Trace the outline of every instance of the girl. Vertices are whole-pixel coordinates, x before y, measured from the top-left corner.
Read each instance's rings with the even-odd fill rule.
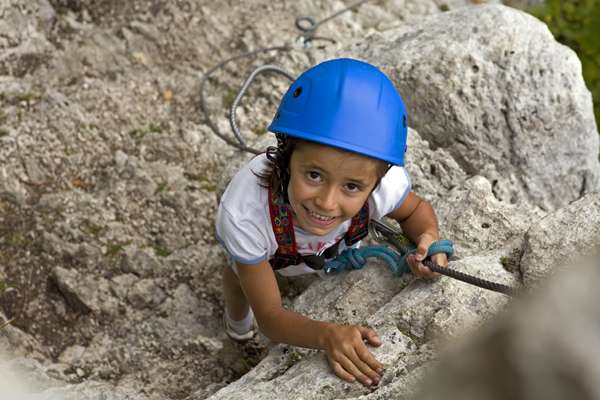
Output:
[[[312,319],[283,308],[274,271],[286,275],[322,272],[324,259],[331,258],[349,246],[357,246],[366,233],[369,219],[387,216],[399,222],[404,233],[417,244],[418,250],[408,261],[412,271],[418,277],[431,278],[435,275],[421,263],[430,245],[439,239],[437,220],[431,206],[412,192],[409,178],[403,166],[407,135],[406,108],[391,81],[376,67],[354,59],[334,59],[320,64],[306,71],[292,84],[283,98],[269,130],[277,135],[278,145],[253,159],[235,175],[223,195],[217,215],[217,237],[235,262],[224,270],[225,325],[227,334],[234,340],[242,341],[252,338],[254,316],[262,333],[275,342],[325,350],[330,366],[339,377],[350,382],[357,380],[366,385],[379,384],[383,365],[375,359],[363,340],[377,347],[382,343],[374,330],[360,326],[346,326]],[[442,253],[431,258],[440,265],[447,265],[446,255]]]

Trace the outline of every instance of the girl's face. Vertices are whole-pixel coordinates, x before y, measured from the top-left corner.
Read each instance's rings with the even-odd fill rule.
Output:
[[[377,172],[381,162],[373,159],[327,146],[314,143],[301,141],[296,144],[290,160],[290,179],[288,187],[288,197],[294,213],[294,223],[305,231],[321,236],[327,234],[340,224],[356,215],[363,205],[377,182],[378,178]]]

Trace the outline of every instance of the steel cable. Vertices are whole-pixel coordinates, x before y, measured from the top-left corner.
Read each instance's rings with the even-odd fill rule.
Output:
[[[235,117],[235,110],[248,87],[249,84],[258,73],[264,72],[261,67],[255,70],[245,82],[232,105],[229,117],[232,130],[237,141],[220,132],[217,126],[211,118],[206,102],[205,93],[205,87],[208,80],[213,73],[222,68],[230,62],[244,58],[255,56],[261,53],[272,51],[290,51],[296,49],[292,44],[261,48],[234,56],[220,62],[211,68],[201,76],[200,83],[200,108],[205,117],[205,121],[213,133],[230,145],[240,150],[254,154],[258,154],[263,151],[247,146],[240,132]],[[313,41],[317,40],[328,41],[332,43],[337,43],[333,38],[315,36],[317,29],[322,25],[343,13],[358,7],[364,3],[371,0],[361,0],[324,18],[320,21],[316,21],[311,17],[297,17],[295,23],[296,27],[303,32],[298,38],[300,38],[305,49]],[[274,66],[269,66],[271,71],[275,71],[293,80],[292,76],[281,68]],[[303,22],[308,22],[309,26],[303,26]]]
[[[463,272],[447,267],[443,267],[430,260],[423,260],[422,263],[432,270],[432,271],[485,289],[501,293],[510,296],[514,296],[518,293],[515,288],[473,276]],[[387,242],[393,246],[402,254],[408,254],[414,252],[414,250],[411,246],[405,245],[402,239],[403,235],[399,232],[393,231],[387,231],[387,229],[394,229],[385,224],[383,224],[379,221],[374,226],[374,228],[385,237]],[[382,225],[383,225],[385,230],[377,229]],[[382,239],[374,238],[379,241]]]
[[[280,67],[272,65],[265,65],[259,67],[253,71],[243,84],[238,94],[232,104],[230,111],[230,125],[234,134],[242,146],[246,146],[245,140],[243,138],[238,128],[236,118],[236,111],[238,104],[248,88],[250,84],[254,79],[258,75],[262,73],[269,72],[275,72],[285,76],[291,81],[293,81],[294,77]]]

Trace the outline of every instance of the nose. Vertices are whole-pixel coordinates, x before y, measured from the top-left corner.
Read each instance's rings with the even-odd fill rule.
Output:
[[[335,211],[337,204],[337,196],[336,191],[334,187],[327,186],[322,188],[315,199],[315,203],[317,207],[326,212]]]

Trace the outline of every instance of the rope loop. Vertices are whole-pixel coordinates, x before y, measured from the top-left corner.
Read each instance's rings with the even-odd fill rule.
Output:
[[[317,23],[314,18],[313,18],[309,16],[303,16],[301,17],[297,17],[295,21],[295,24],[296,28],[303,32],[308,32],[313,31],[316,29]],[[304,24],[307,22],[308,26]]]
[[[352,269],[362,269],[366,264],[368,258],[378,258],[384,261],[390,268],[395,275],[400,275],[411,272],[410,268],[407,261],[407,256],[414,253],[417,249],[415,245],[405,248],[405,252],[398,252],[385,245],[374,245],[358,248],[347,248],[334,259],[325,262],[325,273],[339,272]],[[450,257],[453,253],[453,243],[449,240],[441,240],[434,243],[429,247],[427,257],[440,253],[445,253]]]

